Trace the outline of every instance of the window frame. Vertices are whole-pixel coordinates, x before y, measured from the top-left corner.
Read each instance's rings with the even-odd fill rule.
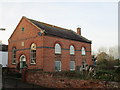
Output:
[[[55,54],[62,54],[62,49],[60,44],[58,43],[55,44]],[[56,46],[57,44],[59,47]],[[59,49],[59,50],[58,51],[58,49]]]
[[[75,71],[75,61],[74,60],[70,60],[70,71]],[[74,68],[71,68],[71,62],[74,62]]]
[[[16,64],[16,47],[13,47],[12,50],[12,64],[15,65]],[[13,62],[14,60],[15,62],[15,63]]]
[[[72,45],[70,45],[70,55],[75,55],[75,47]],[[71,48],[72,48],[72,49],[71,50]]]
[[[86,49],[87,48],[83,47],[81,49],[81,55],[84,56],[86,55]]]
[[[21,28],[22,32],[26,29],[24,27]]]
[[[55,70],[56,72],[60,72],[61,70],[61,61],[58,61],[56,59],[55,64]],[[59,62],[60,66],[59,64],[60,68],[59,66],[60,70],[58,70],[56,68],[56,63]]]
[[[34,43],[31,44],[31,48],[30,48],[30,64],[35,65],[36,64],[36,44]],[[32,47],[34,44],[35,48]],[[32,61],[32,60],[34,60]],[[33,62],[34,61],[34,62]]]

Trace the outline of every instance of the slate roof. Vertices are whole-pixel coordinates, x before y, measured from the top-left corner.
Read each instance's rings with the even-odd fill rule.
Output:
[[[80,35],[79,35],[75,32],[71,30],[67,29],[52,25],[38,21],[31,19],[27,18],[27,19],[38,27],[43,30],[45,30],[45,35],[54,36],[66,39],[73,40],[81,42],[90,43],[91,45],[92,42],[84,37]]]

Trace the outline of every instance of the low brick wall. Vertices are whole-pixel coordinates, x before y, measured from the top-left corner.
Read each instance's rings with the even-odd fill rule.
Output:
[[[92,81],[88,80],[90,81],[86,80],[72,79],[67,78],[63,77],[58,77],[53,75],[55,74],[50,73],[46,73],[41,71],[35,71],[37,72],[32,71],[28,72],[27,70],[25,77],[26,75],[26,82],[42,86],[42,87],[55,88],[95,88],[95,87],[99,88],[104,87],[104,83],[102,82]]]

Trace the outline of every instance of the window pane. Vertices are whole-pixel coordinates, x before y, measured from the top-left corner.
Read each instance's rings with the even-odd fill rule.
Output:
[[[30,56],[31,60],[31,64],[35,64],[36,62],[36,44],[33,43],[31,46]]]
[[[58,44],[55,44],[55,54],[61,54],[61,48],[60,44],[56,43]]]
[[[22,31],[24,31],[24,27],[22,27]]]
[[[61,61],[55,61],[55,71],[61,71]]]
[[[70,70],[75,70],[75,61],[70,61]]]
[[[84,47],[82,47],[82,55],[86,55],[86,52]]]
[[[71,45],[70,48],[70,55],[74,55],[74,50],[75,52],[74,48],[75,47]]]
[[[16,62],[16,48],[13,48],[12,51],[12,63],[15,64]]]

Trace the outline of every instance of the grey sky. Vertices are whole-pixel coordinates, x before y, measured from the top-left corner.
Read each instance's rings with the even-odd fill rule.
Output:
[[[2,14],[0,14],[0,27],[2,27],[6,28],[6,31],[0,31],[0,41],[1,39],[3,43],[8,44],[7,41],[10,36],[19,22],[22,16],[26,16],[26,17],[40,21],[58,26],[76,31],[77,26],[81,27],[82,31],[81,31],[83,36],[91,40],[92,40],[92,49],[96,51],[98,48],[103,46],[106,47],[110,47],[118,44],[118,3],[116,2],[1,2],[0,5],[0,12],[2,12]]]

